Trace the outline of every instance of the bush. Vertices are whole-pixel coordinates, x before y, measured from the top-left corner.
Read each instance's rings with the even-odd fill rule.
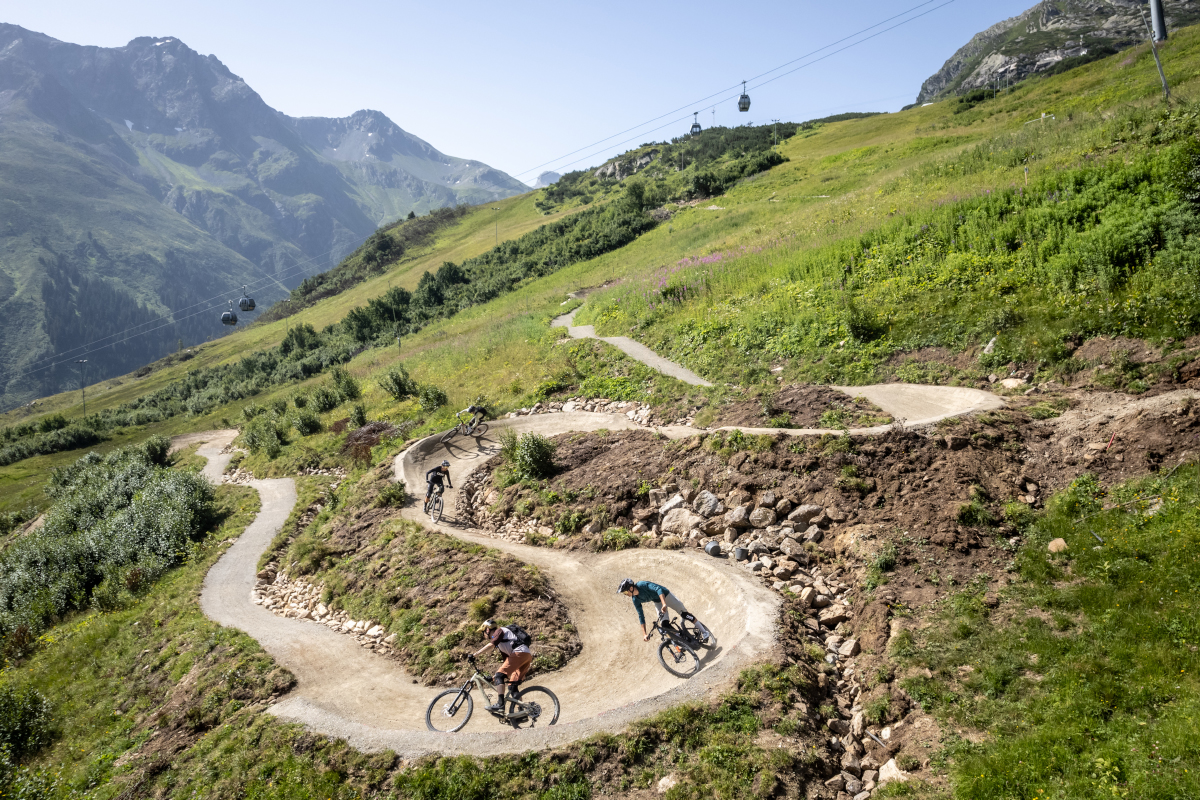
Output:
[[[144,453],[151,463],[160,466],[166,466],[170,447],[170,440],[166,437],[162,435],[154,435],[147,439],[141,446]]]
[[[12,686],[0,686],[0,747],[7,747],[13,757],[20,759],[38,751],[53,738],[49,701],[38,691],[31,689],[19,690]]]
[[[251,453],[265,453],[269,458],[274,459],[280,454],[284,441],[275,419],[265,416],[258,416],[246,426],[241,435],[241,439]]]
[[[358,399],[361,395],[361,390],[358,381],[352,376],[342,367],[335,367],[331,373],[332,382],[343,399],[348,400]]]
[[[47,770],[33,770],[16,764],[7,747],[0,745],[0,798],[16,800],[51,800],[65,796],[70,796],[55,776]]]
[[[119,601],[122,592],[140,592],[168,569],[188,557],[193,544],[213,522],[213,488],[200,476],[157,466],[142,447],[130,446],[102,456],[92,452],[65,468],[54,470],[44,491],[55,500],[41,527],[14,541],[0,555],[0,650],[16,656],[29,648],[43,629],[69,611],[89,607],[98,588],[105,585],[101,602]]]
[[[606,530],[596,541],[596,549],[600,551],[613,551],[636,547],[640,542],[640,537],[621,527],[614,527]]]
[[[392,507],[401,507],[405,505],[409,502],[409,498],[405,485],[399,482],[389,482],[381,491],[376,499],[376,506],[381,508]]]
[[[298,409],[302,409],[306,407],[308,403],[308,397],[304,394],[298,394],[293,397],[294,406]]]
[[[257,404],[250,404],[242,408],[242,418],[247,422],[252,420],[258,416],[264,413],[266,409],[262,406]]]
[[[532,431],[521,435],[517,443],[510,463],[517,476],[522,479],[538,480],[550,477],[555,469],[553,461],[555,445],[547,438]]]
[[[398,365],[378,379],[378,386],[391,395],[394,400],[399,401],[418,393],[418,387],[416,383],[409,375],[403,365]]]
[[[312,435],[321,431],[323,427],[320,419],[318,415],[309,409],[301,408],[297,412],[292,419],[292,423],[297,432],[304,436]]]
[[[433,412],[445,405],[448,401],[446,393],[438,387],[430,384],[420,386],[418,393],[418,399],[421,409],[426,412]]]
[[[367,422],[366,412],[363,404],[357,404],[352,407],[349,417],[349,428],[354,429],[363,427]]]
[[[336,389],[330,386],[323,385],[315,388],[311,393],[309,399],[309,404],[316,413],[325,413],[337,407],[342,401],[342,397]]]

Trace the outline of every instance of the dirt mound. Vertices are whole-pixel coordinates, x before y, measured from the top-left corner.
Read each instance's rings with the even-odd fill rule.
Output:
[[[858,428],[886,424],[892,421],[891,417],[865,398],[852,398],[842,391],[821,385],[802,384],[782,387],[773,395],[757,400],[739,401],[720,408],[709,426],[713,427],[732,426],[794,428]]]

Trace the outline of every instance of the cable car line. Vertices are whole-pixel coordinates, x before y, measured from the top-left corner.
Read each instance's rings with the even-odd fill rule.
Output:
[[[699,104],[707,104],[706,101],[737,88],[736,83],[734,86],[723,89],[697,101],[685,105],[656,117],[647,120],[632,127],[580,148],[521,172],[511,173],[515,176],[526,174],[551,164],[556,163],[562,159],[604,143],[612,139],[633,131],[688,108],[694,107]],[[783,68],[821,52],[887,23],[904,16],[914,11],[937,1],[938,0],[927,0],[902,12],[821,47],[797,58],[766,71],[749,79],[749,81],[757,80]],[[913,20],[930,12],[929,11],[905,21],[901,25]],[[955,0],[949,0],[931,11],[949,4]],[[654,131],[644,131],[640,136]],[[567,165],[578,163],[574,161]],[[727,97],[722,99],[730,99]]]

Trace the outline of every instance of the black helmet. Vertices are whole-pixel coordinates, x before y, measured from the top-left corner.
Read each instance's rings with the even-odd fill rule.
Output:
[[[442,467],[447,467],[447,469],[450,465],[450,463],[448,460],[444,460],[441,464]]]
[[[618,588],[618,593],[624,593],[635,586],[635,582],[631,578],[627,578],[622,580]]]

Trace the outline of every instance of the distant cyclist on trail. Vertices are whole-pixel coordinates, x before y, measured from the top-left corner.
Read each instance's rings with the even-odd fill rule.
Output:
[[[642,607],[643,602],[661,606],[660,615],[666,614],[668,608],[675,610],[683,619],[695,624],[704,640],[710,639],[710,631],[686,609],[682,602],[665,587],[649,581],[634,581],[627,577],[619,584],[618,593],[631,597],[641,625],[645,641],[649,641],[652,632],[647,632],[645,616]]]
[[[450,464],[445,459],[442,464],[426,472],[427,490],[425,498],[425,505],[428,506],[435,485],[441,488],[443,478],[449,488],[454,488],[450,482],[449,473]]]
[[[487,620],[479,628],[490,640],[472,656],[478,656],[491,648],[497,649],[506,657],[503,663],[497,670],[493,678],[493,684],[499,695],[497,701],[492,705],[485,707],[489,711],[500,711],[504,706],[504,701],[507,685],[515,687],[527,674],[531,665],[533,656],[529,646],[530,636],[518,626],[499,627],[493,620]]]
[[[467,425],[468,429],[473,429],[479,422],[483,421],[486,416],[486,408],[472,404],[455,415],[456,419],[463,414],[470,414],[471,418]]]

